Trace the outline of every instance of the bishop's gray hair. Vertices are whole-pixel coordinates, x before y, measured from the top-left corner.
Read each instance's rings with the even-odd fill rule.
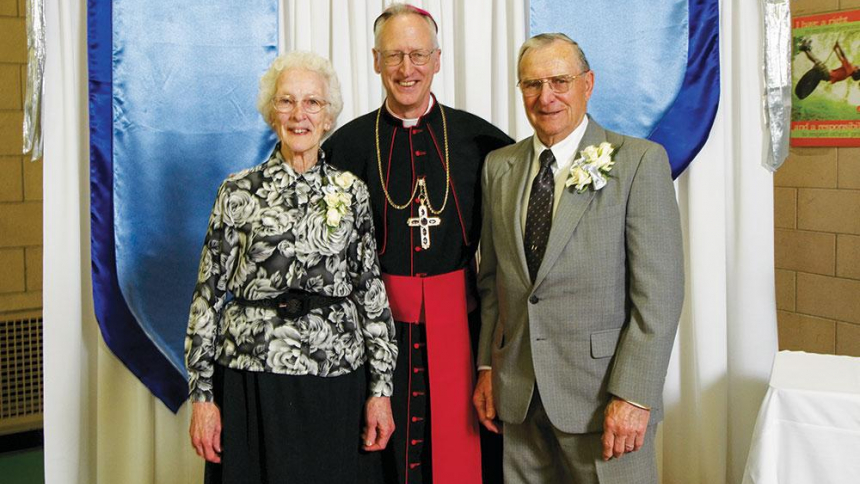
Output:
[[[394,3],[384,10],[374,23],[374,46],[378,51],[380,48],[380,43],[381,35],[384,25],[392,18],[403,15],[417,15],[423,18],[428,24],[435,49],[439,48],[438,36],[437,35],[438,27],[435,21],[427,11],[405,3]]]

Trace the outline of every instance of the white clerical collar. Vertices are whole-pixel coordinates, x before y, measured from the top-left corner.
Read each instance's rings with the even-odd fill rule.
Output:
[[[586,114],[578,127],[562,140],[556,143],[550,148],[556,160],[552,168],[553,173],[557,173],[559,169],[564,169],[570,166],[576,154],[576,151],[583,137],[588,125],[588,117]],[[533,144],[534,160],[537,160],[542,152],[548,148],[542,143],[536,134],[533,138]]]
[[[388,103],[388,99],[386,98],[385,104],[388,112],[394,117],[400,120],[403,124],[403,128],[410,128],[418,124],[420,118],[403,118],[398,116],[392,112]],[[425,115],[430,112],[430,111],[434,105],[435,98],[431,94],[429,101],[428,106],[426,110],[423,115]]]

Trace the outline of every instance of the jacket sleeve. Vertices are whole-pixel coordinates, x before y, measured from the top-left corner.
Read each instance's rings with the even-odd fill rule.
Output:
[[[190,399],[195,402],[202,401],[209,402],[213,400],[212,380],[216,355],[216,341],[220,316],[226,300],[227,282],[231,269],[232,262],[238,247],[235,229],[224,224],[222,214],[224,205],[230,196],[226,181],[220,188],[210,218],[200,261],[196,285],[193,294],[185,341],[185,353]]]
[[[622,331],[608,385],[609,392],[623,399],[653,408],[661,404],[663,387],[684,297],[684,272],[682,238],[679,213],[667,155],[661,146],[649,143],[644,151],[632,180],[627,206],[625,226],[629,311],[629,320]]]
[[[373,228],[373,224],[366,185],[360,182],[355,182],[355,237],[348,251],[348,266],[353,285],[352,299],[357,309],[370,372],[370,395],[387,397],[393,394],[393,376],[398,350],[395,338],[395,330],[384,284],[381,277]]]
[[[481,179],[482,197],[482,221],[480,245],[479,269],[477,283],[480,298],[481,316],[481,326],[477,359],[477,366],[492,366],[491,352],[495,331],[499,316],[498,299],[496,280],[497,261],[493,239],[493,234],[491,210],[491,199],[492,183],[490,175],[491,167],[491,156],[488,156],[483,166]]]

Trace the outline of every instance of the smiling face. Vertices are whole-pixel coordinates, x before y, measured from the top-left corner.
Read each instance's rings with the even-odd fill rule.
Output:
[[[589,72],[575,79],[566,93],[554,93],[547,82],[543,84],[539,95],[530,97],[523,95],[523,100],[527,116],[541,142],[549,147],[562,140],[578,127],[586,113],[588,101],[592,93],[594,82],[593,72]],[[527,51],[521,61],[519,71],[520,81],[546,78],[567,75],[579,75],[582,70],[577,59],[575,48],[569,44],[561,41],[556,41],[549,44]]]
[[[430,51],[436,48],[430,26],[423,16],[415,14],[406,14],[392,17],[386,21],[381,30],[379,44],[373,51],[375,71],[380,74],[383,85],[387,93],[389,109],[396,115],[403,118],[417,118],[424,114],[429,104],[432,81],[434,76],[440,69],[440,52],[436,50],[425,65],[414,65],[408,55],[404,57],[402,62],[396,66],[388,66],[384,64],[380,53],[390,51],[409,53],[417,50]]]
[[[289,160],[307,155],[311,156],[315,159],[323,135],[330,129],[332,124],[328,110],[324,108],[320,112],[313,114],[305,112],[300,101],[290,112],[272,111],[272,126],[281,142],[281,151],[285,159]],[[322,100],[327,100],[327,91],[325,79],[316,72],[300,69],[287,69],[280,74],[276,83],[276,91],[273,99],[289,96],[298,101],[313,97]]]

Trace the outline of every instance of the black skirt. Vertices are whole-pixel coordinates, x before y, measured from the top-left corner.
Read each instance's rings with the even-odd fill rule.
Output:
[[[349,374],[336,377],[294,376],[235,370],[216,365],[215,386],[215,399],[221,410],[222,426],[222,445],[221,464],[207,463],[205,482],[209,484],[314,483],[358,483],[363,411],[366,394],[366,375],[363,367]]]

